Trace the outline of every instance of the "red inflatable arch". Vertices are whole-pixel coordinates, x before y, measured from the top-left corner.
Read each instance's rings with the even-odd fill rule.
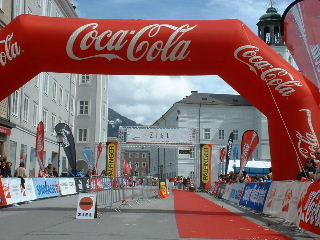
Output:
[[[314,150],[319,147],[318,136],[320,132],[319,117],[319,91],[306,79],[239,20],[210,20],[206,21],[184,20],[180,21],[170,20],[166,21],[142,20],[112,20],[56,18],[27,15],[22,15],[10,23],[7,27],[0,31],[0,81],[1,85],[0,100],[6,97],[41,72],[86,73],[96,74],[127,75],[218,75],[222,78],[267,116],[269,123],[270,143],[274,180],[295,179],[308,156],[314,157]]]

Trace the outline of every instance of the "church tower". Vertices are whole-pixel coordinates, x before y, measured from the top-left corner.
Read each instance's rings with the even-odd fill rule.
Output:
[[[281,14],[278,13],[277,9],[273,7],[273,4],[271,0],[270,4],[271,6],[267,9],[266,13],[261,16],[258,23],[257,22],[258,30],[258,36],[275,50],[285,59],[291,64],[294,65],[294,61],[281,36],[280,30],[281,18]]]

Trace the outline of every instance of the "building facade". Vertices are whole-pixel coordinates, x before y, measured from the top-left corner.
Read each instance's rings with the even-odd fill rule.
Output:
[[[199,144],[213,144],[213,153],[219,157],[220,149],[226,147],[229,135],[232,131],[234,135],[233,147],[240,147],[243,133],[248,130],[255,130],[258,134],[260,141],[259,146],[252,156],[255,160],[270,161],[269,139],[267,128],[267,121],[266,117],[240,95],[215,94],[199,93],[196,91],[192,91],[191,95],[174,104],[163,116],[156,121],[153,125],[162,128],[190,128],[197,129],[198,135],[198,140],[196,145],[191,147],[173,148],[164,148],[154,149],[151,154],[152,164],[153,175],[157,175],[158,171],[161,177],[181,176],[188,177],[193,177],[197,170],[195,166],[199,157]],[[240,150],[235,158],[239,160]]]
[[[45,166],[50,163],[59,168],[59,173],[66,172],[70,167],[64,151],[59,146],[54,129],[56,124],[62,122],[68,124],[72,130],[75,141],[76,151],[77,169],[93,167],[95,161],[97,156],[97,147],[100,142],[105,142],[107,137],[107,96],[108,80],[106,76],[82,74],[58,73],[41,73],[14,93],[6,100],[10,105],[9,113],[12,126],[17,126],[12,131],[11,137],[7,142],[8,161],[13,162],[12,171],[17,168],[20,162],[24,162],[29,176],[32,177],[38,175],[39,167],[36,156],[35,149],[35,139],[38,123],[43,120],[45,127],[45,147],[44,162]],[[69,0],[15,0],[4,2],[10,4],[3,6],[4,12],[12,13],[14,16],[7,16],[4,21],[3,25],[7,24],[14,18],[22,14],[32,14],[44,16],[59,17],[78,17],[74,7]],[[103,163],[99,168],[105,168],[105,161],[99,161]],[[105,150],[103,154],[99,158],[105,158]]]
[[[77,75],[67,73],[63,74],[53,73],[41,73],[10,96],[10,118],[12,123],[16,124],[16,128],[13,129],[10,139],[9,150],[9,159],[13,164],[12,171],[17,168],[20,162],[24,162],[29,176],[31,177],[38,176],[39,167],[36,156],[35,147],[35,138],[39,122],[43,121],[45,128],[44,161],[45,167],[48,163],[52,163],[55,167],[59,166],[59,173],[68,168],[67,159],[62,148],[58,157],[59,147],[54,130],[55,125],[60,122],[67,123],[72,129],[74,126],[75,108],[76,86]],[[12,19],[22,14],[31,14],[56,17],[77,17],[74,7],[69,1],[59,0],[25,0],[27,1],[14,0],[12,3]]]
[[[145,177],[149,175],[150,171],[150,153],[149,151],[137,150],[125,150],[124,155],[124,160],[125,158],[127,162],[128,161],[131,167],[131,176],[141,177]]]
[[[103,75],[81,74],[80,73],[76,88],[77,92],[76,103],[76,113],[74,135],[75,135],[76,151],[77,160],[79,169],[83,169],[86,170],[96,168],[97,151],[99,142],[103,143],[103,149],[98,162],[99,163],[98,168],[100,174],[101,170],[106,168],[106,156],[105,143],[107,140],[108,114],[108,76]]]

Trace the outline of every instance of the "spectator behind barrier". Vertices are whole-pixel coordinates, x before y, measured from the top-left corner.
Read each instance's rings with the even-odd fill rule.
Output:
[[[26,170],[24,166],[24,162],[20,162],[20,164],[18,168],[17,168],[15,172],[15,176],[21,179],[21,188],[25,189],[25,179],[23,179],[27,177]]]
[[[309,173],[310,179],[315,180],[313,181],[317,181],[320,180],[320,148],[319,148],[315,151],[315,155],[316,159],[315,161],[317,168],[316,166],[316,170],[314,174],[313,173]]]
[[[308,157],[305,163],[305,166],[302,172],[300,172],[297,176],[297,180],[301,180],[303,178],[307,178],[305,179],[311,180],[310,176],[311,174],[315,174],[316,170],[316,165],[314,159],[313,159],[310,157]]]

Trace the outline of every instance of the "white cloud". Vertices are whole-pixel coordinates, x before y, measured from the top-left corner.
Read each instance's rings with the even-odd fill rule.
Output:
[[[182,77],[158,76],[111,76],[109,82],[110,87],[109,92],[110,107],[121,114],[141,124],[151,124],[160,117],[176,102],[180,100],[197,87],[189,78],[181,76]]]
[[[165,113],[175,102],[179,101],[190,94],[192,90],[198,91],[204,93],[213,93],[238,94],[233,89],[220,78],[216,76],[133,76],[110,76],[109,85],[110,86],[109,93],[109,107],[110,107],[121,114],[141,124],[149,125],[153,123]]]

